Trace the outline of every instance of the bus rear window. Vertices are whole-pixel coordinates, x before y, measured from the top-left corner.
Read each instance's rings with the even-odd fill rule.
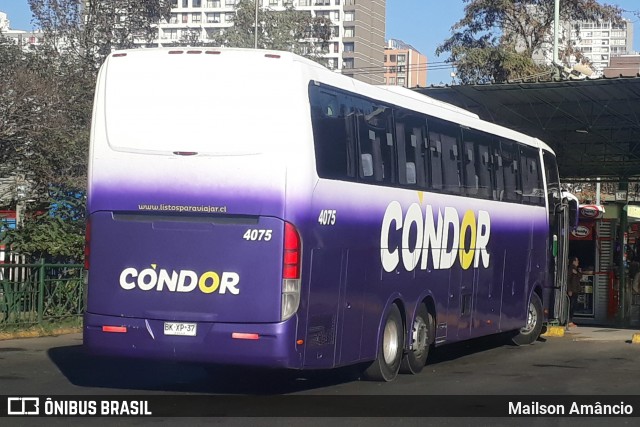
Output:
[[[146,55],[144,53],[111,60],[108,64],[104,96],[107,141],[114,150],[145,152],[187,152],[220,154],[233,153],[259,153],[279,143],[279,139],[266,137],[280,134],[285,121],[295,114],[295,103],[283,96],[282,88],[292,87],[290,78],[278,61],[266,61],[259,73],[269,75],[270,85],[263,84],[264,79],[255,79],[255,61],[244,67],[241,58],[233,71],[219,69],[218,55]],[[272,101],[272,108],[264,108],[265,102],[254,102],[258,99]]]

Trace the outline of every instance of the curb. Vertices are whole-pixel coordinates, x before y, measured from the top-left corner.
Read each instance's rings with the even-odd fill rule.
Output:
[[[35,338],[40,337],[55,336],[67,334],[78,333],[82,332],[82,327],[74,327],[72,328],[61,328],[49,330],[31,330],[11,332],[0,332],[0,341],[5,340],[17,339],[26,338]]]
[[[564,337],[565,333],[565,327],[563,326],[549,326],[544,334],[540,335],[543,337]],[[640,335],[639,338],[640,340]]]

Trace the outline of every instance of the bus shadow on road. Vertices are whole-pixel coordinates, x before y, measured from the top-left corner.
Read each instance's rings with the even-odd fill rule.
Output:
[[[341,368],[329,371],[303,371],[263,369],[246,367],[210,365],[104,357],[88,355],[81,346],[52,347],[48,352],[48,356],[68,380],[76,386],[92,388],[173,392],[190,392],[263,395],[302,392],[357,381],[361,371],[360,367]]]
[[[189,392],[262,395],[295,393],[315,390],[358,381],[365,366],[361,365],[330,370],[310,371],[278,370],[247,367],[212,365],[104,357],[87,354],[81,345],[52,348],[48,352],[49,357],[71,384],[82,387],[104,389],[157,391],[162,392]],[[429,356],[427,366],[432,366],[508,345],[508,337],[497,335],[449,345],[432,350]],[[427,371],[420,375],[428,375]]]

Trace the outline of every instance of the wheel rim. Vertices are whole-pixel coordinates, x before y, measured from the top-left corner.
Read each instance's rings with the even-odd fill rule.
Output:
[[[427,347],[428,335],[428,329],[426,323],[422,317],[417,317],[414,322],[412,335],[413,343],[412,349],[413,349],[415,357],[419,359],[422,357]]]
[[[385,362],[387,365],[391,365],[395,362],[399,350],[398,345],[399,339],[399,333],[398,326],[394,321],[389,321],[385,326],[383,342],[383,353]]]
[[[534,304],[531,302],[529,305],[529,307],[526,326],[521,329],[521,332],[526,334],[530,332],[534,329],[537,322],[538,318],[537,312]]]

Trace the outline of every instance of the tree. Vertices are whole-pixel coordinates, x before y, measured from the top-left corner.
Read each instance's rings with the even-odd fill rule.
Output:
[[[9,209],[16,209],[28,202],[24,226],[4,238],[13,248],[34,256],[69,257],[80,260],[84,229],[84,216],[77,213],[67,215],[70,206],[83,210],[93,98],[98,68],[112,49],[131,48],[136,40],[150,40],[155,37],[156,23],[170,14],[170,0],[29,0],[35,23],[44,32],[44,44],[26,50],[0,37],[0,178],[26,184],[28,194],[18,194],[17,188],[11,189],[12,197],[0,197]]]
[[[321,17],[312,17],[310,13],[306,11],[295,10],[292,6],[287,6],[283,11],[277,11],[266,8],[260,9],[258,13],[258,48],[288,51],[316,60],[321,57],[323,51],[327,46],[327,42],[331,35],[331,21]],[[240,0],[236,5],[236,14],[233,20],[233,26],[214,36],[212,40],[213,45],[232,47],[253,48],[255,44],[255,2],[251,0]]]
[[[533,54],[548,46],[554,23],[554,0],[464,0],[466,4],[464,17],[451,27],[452,36],[436,49],[436,55],[451,52],[447,62],[453,63],[457,69],[457,76],[462,83],[503,82],[510,79],[522,78],[549,71],[547,66],[536,64],[532,58]],[[602,5],[595,0],[561,0],[560,5],[560,22],[571,22],[589,20],[600,20],[617,22],[621,20],[621,10],[618,6]],[[562,54],[567,58],[570,54],[581,56],[571,48]]]
[[[28,0],[36,22],[44,32],[50,45],[57,50],[82,58],[87,66],[97,70],[111,50],[135,48],[138,41],[150,43],[157,36],[157,23],[170,18],[171,0]]]

